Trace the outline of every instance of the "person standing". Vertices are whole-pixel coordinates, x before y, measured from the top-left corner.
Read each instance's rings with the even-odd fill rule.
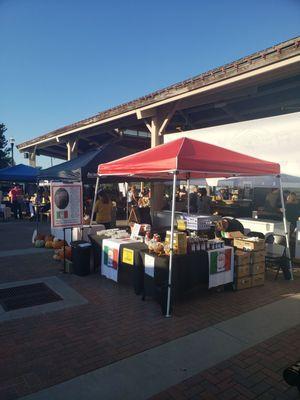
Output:
[[[190,212],[192,213],[196,213],[197,211],[198,205],[197,207],[198,197],[198,189],[196,186],[192,189],[194,190],[189,194],[190,204]]]
[[[111,228],[112,216],[112,202],[108,196],[104,191],[100,191],[98,195],[98,198],[95,205],[96,218],[96,222],[99,224],[103,224],[107,230]]]
[[[206,188],[201,188],[200,191],[200,195],[197,200],[197,210],[199,214],[203,214],[207,215],[211,214],[211,199],[207,194],[207,192]]]
[[[291,233],[295,230],[298,218],[299,218],[300,214],[300,206],[295,193],[291,192],[288,196],[285,208],[286,208],[286,218],[289,223],[290,221],[290,229]]]
[[[17,219],[22,219],[22,211],[23,193],[22,189],[19,185],[15,184],[13,188],[10,190],[9,195],[10,201],[12,205],[12,209],[14,214],[14,218]]]
[[[138,197],[137,193],[136,186],[133,185],[128,192],[127,198],[129,207],[130,206],[136,206],[138,202]]]

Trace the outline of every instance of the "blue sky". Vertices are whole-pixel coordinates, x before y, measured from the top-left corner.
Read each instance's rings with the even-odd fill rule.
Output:
[[[217,0],[213,1],[191,0],[130,1],[72,0],[0,0],[0,121],[6,124],[8,137],[13,136],[18,143],[63,126],[184,79],[299,35],[300,19],[300,0],[294,0]],[[50,166],[50,158],[39,157],[39,165]],[[22,155],[16,155],[17,162],[24,162]]]

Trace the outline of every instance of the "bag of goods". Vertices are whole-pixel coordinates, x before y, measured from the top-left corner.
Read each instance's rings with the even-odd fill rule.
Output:
[[[158,255],[160,256],[164,254],[164,244],[161,242],[154,242],[154,252]]]
[[[169,256],[170,254],[170,247],[169,243],[165,243],[164,246],[164,251],[165,255]]]

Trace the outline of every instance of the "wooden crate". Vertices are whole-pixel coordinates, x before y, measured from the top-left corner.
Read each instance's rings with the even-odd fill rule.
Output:
[[[235,289],[237,290],[241,290],[249,288],[251,288],[252,284],[252,280],[250,276],[245,277],[236,279],[235,284]]]
[[[265,263],[263,260],[263,262],[252,264],[250,266],[250,273],[251,275],[264,274],[265,272]]]
[[[254,287],[264,285],[265,279],[265,274],[263,273],[261,274],[257,274],[252,276],[252,286]]]
[[[235,248],[247,251],[256,251],[265,250],[265,243],[264,239],[259,239],[256,241],[250,239],[252,238],[235,238],[234,241],[234,247],[237,247]]]

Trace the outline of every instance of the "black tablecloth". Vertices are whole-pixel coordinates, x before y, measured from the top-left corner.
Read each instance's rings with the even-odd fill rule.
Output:
[[[144,287],[144,270],[143,266],[140,252],[148,247],[143,243],[138,243],[134,243],[122,244],[120,247],[120,255],[118,271],[118,283],[123,284],[127,284],[133,286],[134,290],[136,294],[142,294]],[[123,252],[125,249],[129,249],[133,250],[134,254],[133,261],[133,265],[123,262]]]
[[[92,234],[94,235],[88,235],[92,245],[93,263],[94,267],[94,271],[101,270],[101,261],[102,247],[102,243],[104,239],[104,237],[103,236],[99,236],[96,234]]]
[[[186,292],[202,284],[207,284],[209,278],[208,255],[207,251],[199,251],[184,255],[174,255],[172,269],[172,295],[174,300],[182,298]],[[168,285],[169,266],[169,256],[160,256],[153,255],[154,259],[154,278],[146,274],[144,276],[144,292],[146,296],[149,295],[155,297],[157,296],[157,291],[160,291]],[[145,265],[145,255],[150,253],[147,251],[141,251],[141,254],[144,267]]]
[[[145,249],[148,247],[143,243],[138,242],[134,243],[121,243],[119,253],[118,278],[118,283],[132,285],[136,294],[140,294],[143,290],[144,284],[144,271],[141,258],[140,251]],[[94,271],[98,270],[101,274],[101,263],[102,247],[102,243],[105,237],[96,235],[89,235],[92,245],[94,265]],[[128,264],[123,262],[123,249],[132,249],[134,252],[134,261],[133,265]]]

